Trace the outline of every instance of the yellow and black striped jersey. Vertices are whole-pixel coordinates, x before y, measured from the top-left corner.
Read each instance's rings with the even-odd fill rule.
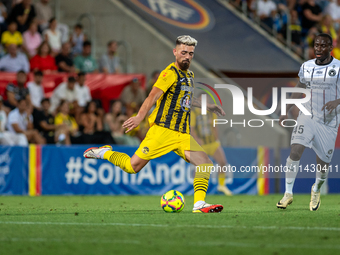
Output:
[[[193,72],[189,70],[185,71],[178,69],[174,63],[172,63],[165,69],[161,73],[154,86],[160,89],[165,93],[157,100],[156,107],[149,118],[150,127],[154,124],[177,131],[190,134],[190,115],[194,86],[193,80],[194,76]]]
[[[201,109],[200,108],[196,108],[192,111],[191,118],[191,128],[194,129],[198,137],[202,140],[204,144],[209,144],[214,142],[218,140],[218,137],[215,137],[215,134],[213,124],[213,119],[217,119],[217,115],[214,113],[208,111],[206,115],[202,115],[201,113]]]

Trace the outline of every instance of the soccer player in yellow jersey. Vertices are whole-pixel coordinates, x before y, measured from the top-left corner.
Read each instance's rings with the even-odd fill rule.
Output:
[[[202,115],[199,108],[194,108],[191,113],[191,134],[195,139],[202,147],[209,157],[210,156],[222,167],[227,165],[227,160],[224,152],[220,142],[218,138],[218,132],[217,127],[213,127],[213,120],[217,118],[217,114],[208,111],[206,115]],[[226,172],[220,172],[218,175],[218,185],[217,190],[223,193],[228,196],[232,196],[232,193],[225,184]]]
[[[205,202],[206,193],[208,188],[208,183],[210,176],[210,171],[213,166],[212,162],[199,144],[194,139],[190,134],[190,115],[191,107],[201,107],[201,101],[193,97],[193,80],[194,76],[193,72],[188,69],[192,60],[197,40],[187,35],[177,37],[175,48],[172,50],[176,60],[165,69],[161,73],[147,98],[142,105],[137,115],[128,119],[123,123],[123,127],[127,129],[125,133],[129,132],[138,126],[146,116],[153,105],[157,102],[156,107],[149,117],[150,128],[145,138],[141,143],[134,155],[130,158],[127,154],[113,151],[111,146],[107,145],[99,148],[90,148],[84,152],[84,157],[88,158],[105,159],[118,166],[127,173],[134,174],[138,173],[150,160],[156,158],[173,151],[185,160],[194,165],[196,170],[193,184],[194,188],[194,203],[193,212],[202,213],[211,213],[220,212],[224,209],[222,205],[212,205]],[[212,104],[208,104],[206,109],[219,115],[226,115],[220,106]]]

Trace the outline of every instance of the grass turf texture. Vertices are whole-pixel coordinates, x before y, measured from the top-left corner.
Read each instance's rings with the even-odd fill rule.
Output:
[[[337,195],[322,196],[322,202],[320,210],[316,212],[309,212],[309,195],[295,195],[293,204],[285,210],[277,209],[275,205],[282,195],[273,195],[269,196],[236,196],[232,197],[216,196],[208,196],[207,201],[211,203],[222,203],[225,208],[221,214],[191,214],[193,196],[186,196],[186,206],[181,213],[164,213],[160,206],[160,196],[90,196],[0,197],[0,254],[50,254],[76,255],[97,254],[240,254],[314,254],[340,254],[340,201]]]

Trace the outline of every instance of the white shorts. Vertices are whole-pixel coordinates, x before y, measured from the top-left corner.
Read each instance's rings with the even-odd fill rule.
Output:
[[[312,148],[320,159],[326,163],[330,163],[333,155],[337,134],[339,128],[330,127],[315,121],[308,116],[300,114],[297,120],[297,126],[294,128],[291,139],[291,144],[300,144],[306,147]]]

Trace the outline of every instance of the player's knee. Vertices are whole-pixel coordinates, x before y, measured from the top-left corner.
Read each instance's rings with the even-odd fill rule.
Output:
[[[205,152],[201,157],[203,162],[201,163],[204,164],[213,164],[213,163],[209,157]]]
[[[297,151],[292,151],[290,154],[290,156],[291,160],[296,161],[300,160],[301,156]]]
[[[290,156],[291,160],[296,161],[300,160],[301,156],[302,156],[303,150],[299,149],[301,148],[296,147],[292,147],[290,154]]]

